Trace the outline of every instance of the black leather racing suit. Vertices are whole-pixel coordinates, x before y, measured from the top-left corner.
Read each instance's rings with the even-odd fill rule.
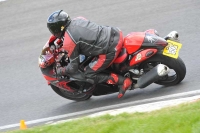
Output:
[[[123,37],[122,33],[118,28],[106,26],[102,26],[90,21],[85,19],[86,18],[76,18],[71,21],[70,25],[66,28],[66,31],[64,35],[64,39],[62,48],[64,48],[68,53],[68,57],[69,55],[70,62],[66,67],[66,74],[69,73],[74,73],[78,70],[79,62],[79,55],[82,54],[86,56],[95,56],[95,57],[85,69],[85,76],[88,78],[92,78],[95,82],[96,83],[106,82],[112,84],[119,83],[117,84],[122,84],[122,83],[124,79],[123,77],[112,73],[110,74],[106,74],[100,73],[101,71],[105,69],[110,65],[111,65],[114,60],[118,55],[122,47],[123,41]]]

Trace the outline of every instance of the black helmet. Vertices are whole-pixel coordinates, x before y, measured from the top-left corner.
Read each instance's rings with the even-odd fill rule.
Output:
[[[65,30],[64,29],[70,24],[71,20],[68,14],[62,10],[57,11],[54,12],[48,17],[47,22],[47,26],[49,30],[52,34],[58,38],[61,38]]]

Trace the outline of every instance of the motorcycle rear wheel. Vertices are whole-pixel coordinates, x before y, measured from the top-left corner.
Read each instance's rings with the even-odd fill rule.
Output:
[[[176,59],[165,56],[160,53],[158,53],[144,62],[140,65],[140,69],[143,69],[145,73],[154,67],[158,64],[163,64],[169,67],[170,69],[170,73],[167,75],[163,77],[162,77],[157,81],[155,83],[160,85],[171,86],[175,85],[181,82],[184,78],[186,74],[186,67],[184,63],[180,57],[179,57]],[[175,74],[172,74],[173,73]]]
[[[87,94],[83,93],[77,93],[79,92],[72,93],[65,90],[59,88],[53,85],[50,85],[51,87],[54,91],[55,92],[62,97],[70,100],[79,101],[84,101],[90,99],[92,95]]]

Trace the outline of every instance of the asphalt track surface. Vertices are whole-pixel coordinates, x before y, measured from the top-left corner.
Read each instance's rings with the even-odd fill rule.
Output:
[[[199,59],[200,55],[199,50],[200,52],[200,25],[200,0],[169,0],[165,1],[153,0],[142,0],[138,1],[124,0],[103,0],[99,1],[87,0],[78,1],[70,0],[43,0],[7,0],[0,3],[0,89],[0,126],[2,126],[17,123],[22,119],[28,121],[60,115],[72,113],[106,106],[119,104],[173,94],[187,92],[197,90],[200,88],[199,82],[200,74],[200,63]],[[46,19],[53,11],[62,9],[69,13],[72,18],[79,16],[83,16],[88,19],[102,25],[109,25],[119,27],[124,33],[124,35],[134,31],[143,31],[150,28],[154,28],[159,32],[160,36],[164,36],[174,29],[180,33],[180,39],[183,44],[183,46],[180,52],[180,56],[186,64],[187,72],[186,76],[182,83],[176,86],[169,87],[165,87],[153,84],[142,90],[138,89],[133,91],[127,92],[123,99],[117,99],[117,93],[104,96],[92,97],[89,101],[77,102],[67,100],[55,94],[47,84],[42,75],[38,66],[38,57],[44,44],[45,44],[50,35],[50,33],[46,27]]]

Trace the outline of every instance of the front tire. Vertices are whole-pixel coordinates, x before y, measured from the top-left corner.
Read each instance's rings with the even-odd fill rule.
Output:
[[[79,101],[84,101],[90,99],[92,95],[87,94],[83,93],[77,93],[79,92],[75,93],[72,93],[65,90],[59,88],[53,85],[50,85],[51,87],[54,91],[55,92],[62,97],[70,100]]]
[[[154,83],[161,85],[170,86],[175,85],[181,82],[184,78],[186,74],[186,67],[184,63],[180,57],[179,57],[176,59],[165,56],[160,53],[158,53],[144,62],[140,65],[140,69],[143,69],[145,73],[154,67],[158,64],[163,64],[169,67],[170,68],[170,72],[173,71],[174,71],[175,74],[171,75],[169,74],[163,77],[162,77],[157,81]]]

